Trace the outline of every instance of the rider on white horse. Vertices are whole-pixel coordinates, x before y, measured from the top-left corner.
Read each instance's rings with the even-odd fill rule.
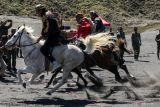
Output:
[[[42,39],[46,39],[45,43],[44,44],[41,48],[40,50],[43,54],[44,55],[53,63],[53,67],[52,71],[54,71],[60,67],[62,66],[56,61],[55,62],[55,58],[51,55],[50,49],[51,47],[53,48],[58,45],[60,44],[60,28],[59,28],[57,20],[52,13],[52,12],[46,10],[45,6],[41,5],[43,4],[39,4],[37,5],[36,6],[36,12],[38,16],[42,18],[42,22],[43,26],[41,33],[41,35],[38,39],[37,41],[39,42]]]

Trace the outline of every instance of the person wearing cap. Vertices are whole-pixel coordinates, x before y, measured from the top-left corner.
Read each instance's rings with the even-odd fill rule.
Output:
[[[94,11],[90,11],[90,16],[92,21],[93,21],[95,28],[95,33],[105,32],[106,30],[106,28],[98,14]]]
[[[77,33],[76,37],[78,38],[83,37],[81,38],[86,38],[90,33],[91,35],[91,30],[93,29],[91,29],[93,25],[91,21],[85,17],[84,16],[83,14],[79,13],[76,15],[76,20],[78,25],[77,26]]]
[[[46,39],[44,44],[40,49],[40,50],[44,56],[48,58],[48,60],[49,60],[53,63],[53,67],[52,71],[54,71],[60,67],[62,66],[55,60],[55,59],[52,55],[50,51],[50,47],[54,48],[56,46],[60,44],[59,40],[60,34],[60,29],[58,25],[58,23],[56,19],[53,14],[50,13],[52,12],[48,12],[45,7],[45,6],[41,4],[37,4],[39,5],[36,5],[35,10],[36,8],[36,13],[42,20],[42,26],[43,24],[42,28],[41,35],[37,40],[38,43],[41,39]]]
[[[134,57],[135,61],[138,61],[138,59],[140,51],[140,47],[142,43],[141,42],[141,36],[139,32],[138,34],[138,28],[136,27],[134,27],[134,34],[133,32],[131,37],[132,45],[134,52]]]

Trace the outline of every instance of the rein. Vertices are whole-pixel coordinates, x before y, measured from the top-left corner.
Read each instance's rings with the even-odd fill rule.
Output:
[[[9,46],[11,47],[15,46],[16,43],[19,39],[19,43],[18,47],[24,47],[31,46],[38,43],[38,42],[33,43],[26,45],[22,45],[20,44],[21,38],[25,28],[21,30],[23,31],[20,33],[18,33],[19,35],[14,43]],[[24,59],[24,63],[26,59],[36,48],[35,46],[26,56]]]
[[[16,40],[12,45],[9,46],[12,47],[16,44],[16,43],[19,39],[19,43],[18,47],[22,46],[21,47],[31,46],[38,43],[38,40],[37,42],[25,45],[20,45],[20,41],[25,28],[21,30],[23,31],[20,33],[19,34],[19,35]]]

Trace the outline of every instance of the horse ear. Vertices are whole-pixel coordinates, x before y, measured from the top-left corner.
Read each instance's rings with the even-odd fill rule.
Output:
[[[25,24],[22,25],[25,27]]]

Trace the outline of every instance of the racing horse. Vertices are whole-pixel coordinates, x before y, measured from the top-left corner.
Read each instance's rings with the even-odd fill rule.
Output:
[[[14,46],[17,46],[21,48],[24,56],[24,60],[26,67],[17,71],[18,75],[19,83],[25,85],[27,84],[22,80],[21,75],[21,73],[31,73],[33,74],[29,80],[28,82],[31,84],[35,84],[41,82],[39,81],[34,81],[34,79],[38,77],[41,73],[45,71],[45,58],[40,51],[40,48],[42,44],[43,44],[41,40],[40,43],[37,43],[37,38],[32,34],[33,30],[31,27],[23,26],[21,26],[13,36],[9,39],[5,45],[5,48],[9,49]],[[54,86],[51,90],[46,93],[49,94],[49,95],[55,91],[63,85],[64,85],[68,78],[69,73],[73,70],[76,71],[77,74],[81,74],[77,71],[76,67],[80,65],[83,62],[84,58],[84,54],[81,49],[74,45],[60,45],[58,46],[57,46],[53,49],[52,54],[56,60],[57,62],[61,63],[63,71],[63,75],[61,81]],[[51,71],[52,67],[52,65],[50,68]],[[80,75],[81,77],[83,76],[81,75]]]
[[[119,67],[124,70],[127,75],[128,79],[135,79],[132,74],[130,74],[128,70],[126,65],[124,64],[124,60],[120,56],[121,51],[124,51],[128,53],[131,53],[131,51],[130,51],[124,47],[125,42],[122,40],[115,40],[111,35],[110,37],[108,33],[100,33],[98,34],[86,37],[85,39],[81,39],[82,43],[86,46],[83,46],[81,43],[81,47],[86,47],[86,49],[84,50],[87,54],[84,61],[85,61],[85,68],[89,71],[91,72],[90,66],[91,67],[98,65],[97,66],[103,69],[106,69],[113,73],[115,75],[115,79],[119,82],[122,83],[126,82],[126,80],[121,78],[120,73],[119,75],[118,69]],[[94,75],[93,73],[92,75]]]
[[[101,84],[99,79],[90,68],[91,67],[97,66],[103,69],[105,69],[111,72],[115,75],[115,80],[121,83],[127,82],[127,80],[126,79],[122,79],[118,71],[118,69],[119,67],[125,71],[127,75],[128,79],[128,80],[135,79],[129,72],[126,65],[124,64],[124,60],[120,57],[120,53],[123,51],[128,52],[126,53],[130,53],[132,52],[125,48],[125,43],[122,39],[116,40],[111,36],[110,37],[108,33],[101,33],[97,34],[93,34],[89,36],[88,35],[85,39],[81,39],[77,41],[73,42],[73,44],[79,47],[83,50],[84,50],[85,57],[81,67],[85,69],[94,77],[95,80],[96,78],[99,83],[96,84],[102,85]],[[59,72],[56,72],[52,77],[46,87],[48,87],[51,83],[53,79],[56,75]]]

